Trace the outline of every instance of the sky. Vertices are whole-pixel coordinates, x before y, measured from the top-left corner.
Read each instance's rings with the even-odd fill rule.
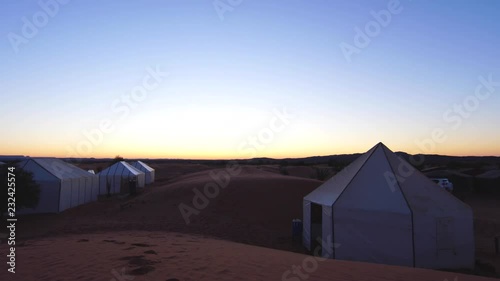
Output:
[[[4,0],[0,12],[0,155],[15,155],[73,157],[178,158],[191,159],[239,159],[255,157],[284,158],[364,152],[381,141],[394,151],[452,155],[500,155],[500,20],[500,2],[495,0],[418,0],[345,0],[276,0],[168,0],[162,1]]]

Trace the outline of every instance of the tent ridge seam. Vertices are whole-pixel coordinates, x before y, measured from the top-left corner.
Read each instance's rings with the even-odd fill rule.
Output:
[[[415,243],[414,222],[414,216],[413,211],[408,201],[399,181],[398,176],[394,177],[396,178],[397,184],[410,212],[411,216],[412,234],[412,243],[413,263],[413,267],[417,266],[416,265],[415,257]],[[396,174],[393,167],[391,162],[388,157],[387,152],[388,148],[384,149],[383,148],[384,155],[391,170],[394,175],[396,175]],[[401,158],[401,160],[403,160],[404,161],[405,160]]]

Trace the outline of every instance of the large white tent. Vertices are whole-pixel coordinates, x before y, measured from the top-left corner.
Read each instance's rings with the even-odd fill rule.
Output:
[[[148,165],[141,161],[135,161],[129,164],[133,165],[132,166],[141,171],[145,173],[145,182],[146,184],[150,184],[154,182],[155,178],[155,170]]]
[[[110,194],[120,193],[124,190],[128,188],[128,181],[131,179],[135,179],[137,187],[142,188],[145,186],[145,174],[124,161],[120,161],[105,169],[98,173],[99,179],[99,186],[100,194],[108,194],[107,185],[110,184]]]
[[[98,180],[97,176],[91,174],[75,166],[58,159],[52,158],[30,158],[23,161],[18,164],[19,168],[32,173],[34,181],[40,186],[40,195],[37,207],[30,209],[22,209],[19,213],[55,213],[63,211],[70,208],[97,200],[98,192]]]
[[[337,259],[429,268],[474,268],[474,253],[473,216],[471,208],[437,185],[424,175],[381,143],[379,143],[340,172],[305,197],[303,201],[303,242],[305,247],[323,256]]]

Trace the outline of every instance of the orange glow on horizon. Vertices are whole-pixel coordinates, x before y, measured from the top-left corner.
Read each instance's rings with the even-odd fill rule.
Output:
[[[366,147],[342,147],[328,148],[316,146],[309,146],[306,148],[298,148],[286,147],[286,149],[267,149],[263,151],[256,151],[255,155],[251,154],[242,154],[235,151],[207,151],[189,150],[171,149],[171,151],[165,151],[168,149],[137,149],[131,148],[127,150],[125,149],[108,150],[107,152],[101,151],[95,153],[83,155],[70,155],[61,151],[61,149],[55,147],[44,149],[43,153],[38,149],[31,147],[27,149],[22,149],[18,148],[5,151],[2,151],[1,155],[19,155],[35,157],[84,158],[113,158],[118,155],[127,158],[164,159],[215,160],[244,159],[257,158],[273,158],[277,159],[292,158],[303,158],[317,156],[322,156],[363,153],[376,144]],[[436,151],[428,151],[420,149],[416,146],[406,147],[393,146],[386,144],[392,151],[400,151],[412,154],[434,154],[450,156],[495,156],[500,157],[500,147],[496,145],[487,146],[465,147],[467,145],[460,145],[436,146]]]

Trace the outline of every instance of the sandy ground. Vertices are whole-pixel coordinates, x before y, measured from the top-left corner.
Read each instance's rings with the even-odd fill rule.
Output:
[[[168,280],[173,277],[182,280],[281,280],[283,272],[307,258],[300,244],[291,242],[291,219],[302,217],[302,198],[323,182],[304,177],[282,175],[277,167],[245,167],[236,175],[226,177],[235,169],[222,168],[211,170],[209,166],[192,164],[183,165],[162,164],[155,165],[157,182],[145,189],[143,193],[132,199],[114,197],[78,207],[56,215],[43,215],[20,217],[16,230],[18,239],[24,246],[18,248],[19,279],[4,279],[0,273],[0,280],[130,280],[113,277],[112,270],[130,270],[147,271],[153,267],[152,271],[137,275],[136,280]],[[325,261],[313,272],[314,280],[453,280],[458,275],[460,280],[481,280],[476,278],[452,273],[337,261]],[[495,256],[492,244],[494,235],[500,235],[500,200],[493,198],[486,200],[470,197],[465,200],[475,209],[476,223],[477,254],[481,260],[496,265],[500,271],[500,257]],[[196,201],[199,209],[192,203],[198,191],[203,193],[206,187],[212,194],[210,199]],[[178,207],[182,205],[194,208],[195,214],[191,215],[187,224]],[[309,172],[305,168],[294,171],[301,175]],[[140,242],[149,246],[132,246]],[[215,184],[219,185],[218,192],[213,190]],[[157,254],[143,252],[153,249]],[[138,268],[145,265],[148,270]],[[304,280],[291,278],[282,280]]]
[[[2,280],[44,281],[67,280],[128,280],[145,281],[162,280],[328,280],[354,280],[358,281],[395,280],[458,280],[462,281],[473,280],[496,280],[447,272],[363,263],[328,260],[317,260],[311,256],[241,244],[186,234],[159,232],[129,231],[125,233],[84,234],[29,240],[25,241],[23,245],[18,247],[19,260],[16,274],[10,277],[4,273],[0,274]]]

